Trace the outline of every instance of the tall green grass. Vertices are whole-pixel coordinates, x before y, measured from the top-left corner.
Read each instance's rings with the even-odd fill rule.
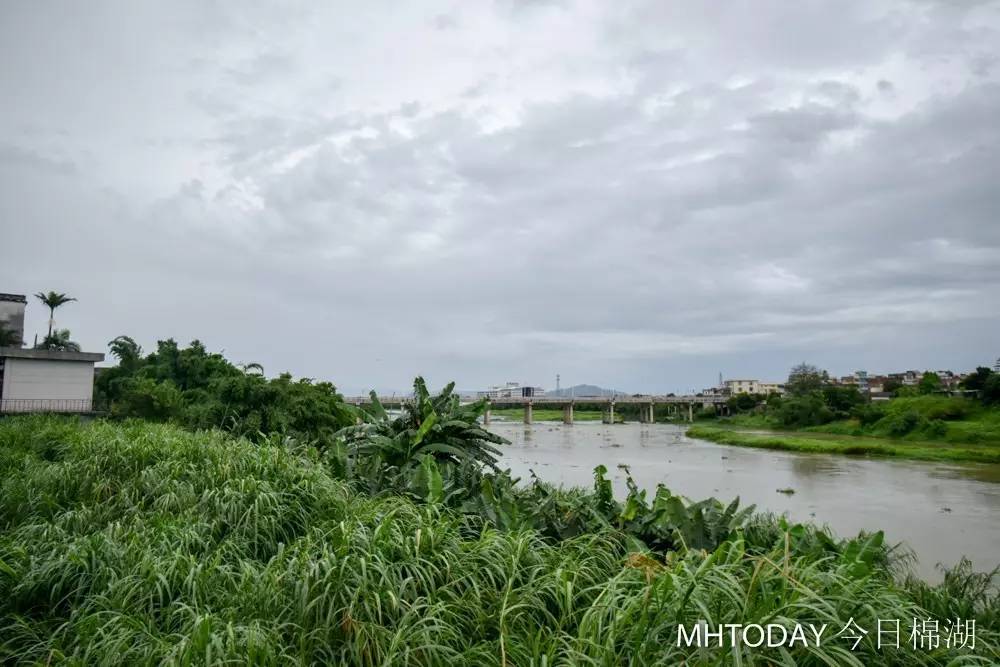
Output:
[[[317,453],[271,440],[258,445],[215,432],[190,433],[168,425],[80,423],[53,418],[0,419],[0,660],[10,664],[133,665],[314,664],[389,665],[606,665],[742,664],[755,665],[989,664],[997,658],[997,602],[978,590],[897,584],[864,547],[837,559],[809,546],[810,534],[771,522],[762,529],[783,536],[774,549],[750,548],[742,533],[712,551],[682,550],[661,557],[640,548],[626,533],[607,527],[558,541],[526,529],[500,530],[440,506],[395,495],[365,496],[332,475]],[[870,628],[878,618],[924,618],[943,599],[981,619],[975,654],[951,650],[878,652],[868,640],[852,652],[847,641],[831,639],[816,649],[697,649],[676,646],[677,623],[829,623],[833,633],[852,619]]]

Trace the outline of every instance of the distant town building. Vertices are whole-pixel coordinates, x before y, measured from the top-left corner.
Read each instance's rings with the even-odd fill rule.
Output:
[[[909,371],[888,374],[888,378],[905,386],[914,386],[918,384],[922,374],[915,370],[907,370]]]
[[[507,382],[502,385],[493,385],[486,390],[478,392],[479,397],[498,398],[533,397],[544,396],[545,390],[539,387],[523,386],[517,382]]]
[[[93,410],[93,392],[96,362],[104,360],[104,353],[93,353],[24,348],[23,344],[0,347],[0,412],[89,412]],[[18,331],[23,342],[24,309],[27,302],[25,295],[0,294],[0,319],[6,328]]]
[[[764,395],[773,394],[784,394],[784,384],[772,382],[764,382],[753,379],[732,379],[724,381],[724,389],[729,395],[746,394],[760,394]]]

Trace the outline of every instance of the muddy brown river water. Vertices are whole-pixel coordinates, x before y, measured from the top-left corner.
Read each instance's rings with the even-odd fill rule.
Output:
[[[624,472],[616,467],[620,464],[628,465],[637,484],[652,491],[659,482],[694,501],[711,496],[727,501],[738,495],[744,503],[756,504],[758,509],[788,514],[791,519],[825,524],[840,536],[854,535],[861,530],[884,530],[889,541],[907,543],[919,558],[913,569],[926,580],[940,581],[937,563],[952,565],[965,554],[978,571],[1000,566],[1000,465],[949,464],[796,453],[728,446],[686,437],[683,427],[668,425],[578,423],[568,426],[558,423],[538,422],[532,425],[495,421],[489,429],[511,440],[501,464],[527,479],[531,469],[543,480],[568,486],[591,486],[593,467],[604,462],[620,496],[625,493]],[[776,491],[791,488],[796,492],[790,495]]]

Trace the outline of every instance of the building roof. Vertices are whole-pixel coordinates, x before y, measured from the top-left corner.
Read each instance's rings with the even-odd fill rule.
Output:
[[[50,360],[99,362],[105,359],[104,353],[79,352],[13,347],[0,347],[0,357],[5,358],[16,358]]]
[[[0,301],[8,301],[13,302],[28,303],[25,295],[5,293],[0,293]]]

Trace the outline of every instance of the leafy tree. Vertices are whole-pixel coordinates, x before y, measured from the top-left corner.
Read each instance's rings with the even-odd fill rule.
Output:
[[[765,400],[765,396],[741,393],[730,397],[727,401],[727,405],[732,411],[743,412],[751,410]]]
[[[826,405],[833,413],[835,418],[839,419],[848,417],[854,409],[865,402],[865,399],[857,388],[853,386],[832,386],[827,386],[822,389],[823,400]]]
[[[821,371],[815,366],[803,362],[793,367],[790,372],[786,384],[786,391],[789,395],[796,396],[802,396],[821,389],[828,380],[828,376],[826,371]]]
[[[982,390],[983,396],[983,402],[988,405],[1000,405],[1000,373],[993,373],[986,381]]]
[[[976,368],[975,372],[962,380],[961,385],[963,389],[980,391],[984,389],[990,378],[995,373],[988,367],[981,366]]]
[[[48,335],[42,342],[37,345],[36,349],[42,349],[56,351],[64,351],[79,352],[81,348],[79,344],[69,338],[71,335],[68,329],[56,330]]]
[[[45,293],[40,292],[33,295],[49,308],[50,312],[49,325],[47,339],[53,335],[54,317],[54,313],[55,309],[66,303],[78,300],[63,293],[59,293],[52,291]]]
[[[900,380],[896,379],[888,379],[883,385],[883,390],[884,392],[893,394],[897,392],[898,390],[904,386]]]
[[[938,375],[935,373],[928,371],[923,374],[918,385],[918,392],[921,394],[930,394],[941,389],[941,381]]]
[[[220,354],[208,352],[200,341],[194,341],[186,348],[180,348],[173,339],[158,341],[156,351],[143,358],[140,346],[128,336],[119,336],[108,344],[120,364],[99,374],[96,381],[98,395],[111,401],[113,415],[173,421],[191,428],[220,428],[258,441],[276,433],[316,444],[322,449],[332,443],[334,433],[355,420],[355,409],[345,404],[332,384],[305,379],[295,380],[288,374],[269,380],[259,373],[254,373],[233,365]]]
[[[131,337],[122,335],[117,337],[108,343],[111,354],[118,359],[119,367],[131,371],[137,369],[142,359],[142,348]]]
[[[777,410],[777,418],[782,426],[795,428],[819,425],[832,421],[835,417],[835,413],[826,405],[821,392],[815,391],[809,394],[786,397]]]

